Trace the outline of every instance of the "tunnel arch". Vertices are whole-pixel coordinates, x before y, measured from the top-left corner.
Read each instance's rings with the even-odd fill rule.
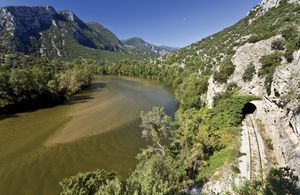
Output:
[[[249,114],[253,114],[257,109],[256,105],[250,102],[249,102],[245,104],[242,110],[242,114],[245,115]]]

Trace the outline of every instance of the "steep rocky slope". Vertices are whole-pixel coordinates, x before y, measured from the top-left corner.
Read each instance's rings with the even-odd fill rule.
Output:
[[[82,54],[88,49],[92,49],[110,51],[120,51],[123,46],[122,44],[114,34],[99,24],[95,23],[90,23],[86,24],[82,21],[71,11],[57,11],[51,6],[38,7],[16,6],[0,7],[0,45],[3,50],[22,52],[28,54],[55,57],[73,57],[76,52],[75,49],[82,49]]]
[[[125,41],[126,46],[120,41],[116,35],[97,22],[91,22],[85,23],[72,12],[67,10],[61,11],[56,11],[52,6],[40,6],[36,7],[22,6],[9,6],[5,7],[0,7],[0,47],[1,51],[20,52],[27,54],[46,57],[62,57],[72,59],[82,57],[87,58],[91,58],[104,61],[119,61],[128,58],[138,59],[140,60],[148,58],[152,55],[164,55],[170,52],[172,48],[155,46],[140,39],[135,38]]]
[[[168,56],[164,63],[169,64],[177,65],[186,69],[196,69],[200,75],[206,76],[210,76],[208,88],[206,95],[203,99],[209,107],[213,106],[214,98],[223,93],[230,87],[235,86],[238,88],[241,95],[254,95],[261,99],[262,108],[259,112],[258,117],[264,125],[268,136],[272,139],[277,162],[280,166],[289,165],[300,175],[300,136],[299,132],[300,122],[300,20],[300,0],[294,0],[284,1],[278,0],[263,0],[261,4],[255,7],[246,17],[236,24],[222,31],[178,51]],[[230,172],[223,175],[224,171],[221,170],[217,173],[218,181],[209,183],[213,188],[207,188],[208,192],[213,189],[221,189],[221,193],[224,186],[229,185],[235,182],[227,179],[232,176]]]

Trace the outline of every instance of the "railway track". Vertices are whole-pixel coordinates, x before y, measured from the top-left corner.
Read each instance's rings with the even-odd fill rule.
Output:
[[[265,153],[261,151],[264,150],[264,146],[261,140],[261,138],[252,115],[250,114],[245,117],[246,127],[248,135],[249,144],[248,163],[248,179],[252,180],[256,177],[262,177],[263,175],[263,162],[262,157]]]

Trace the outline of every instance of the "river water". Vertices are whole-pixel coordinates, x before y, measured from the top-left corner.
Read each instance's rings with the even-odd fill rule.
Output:
[[[90,88],[79,94],[74,96],[63,105],[34,111],[16,114],[0,120],[0,194],[8,195],[13,194],[37,195],[44,194],[48,195],[58,194],[60,190],[58,183],[64,178],[75,174],[81,171],[89,171],[98,169],[115,170],[123,177],[127,177],[129,172],[133,169],[137,163],[135,157],[147,143],[141,137],[140,121],[139,117],[141,110],[148,111],[154,106],[163,106],[168,114],[173,114],[176,109],[176,103],[171,89],[160,82],[140,79],[109,77],[102,77],[93,82]]]

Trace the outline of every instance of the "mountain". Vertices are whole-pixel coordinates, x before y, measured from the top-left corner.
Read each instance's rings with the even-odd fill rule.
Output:
[[[272,162],[261,160],[261,166],[266,168],[274,166],[273,163],[282,166],[288,165],[295,170],[296,175],[300,175],[300,52],[300,0],[263,0],[261,4],[252,9],[246,17],[232,26],[168,55],[163,63],[182,68],[182,71],[191,70],[199,74],[201,78],[208,78],[208,85],[207,92],[200,97],[209,108],[213,108],[215,103],[222,96],[233,94],[254,96],[259,100],[252,102],[256,109],[252,123],[258,128],[265,139],[269,140],[269,145],[261,146],[266,148],[271,147],[272,149],[264,149],[273,154]],[[204,194],[222,194],[227,190],[234,194],[229,186],[237,185],[242,173],[237,174],[227,170],[231,163],[227,162],[216,170],[206,185],[201,189]],[[238,160],[231,165],[240,168],[240,164],[236,165]],[[217,152],[215,158],[220,158]]]
[[[37,55],[51,57],[68,57],[70,58],[87,55],[99,51],[104,51],[104,55],[106,55],[105,51],[112,51],[116,53],[122,50],[123,44],[113,33],[99,24],[94,22],[90,23],[85,23],[78,18],[72,11],[57,11],[51,6],[38,7],[18,6],[9,6],[7,7],[0,7],[0,47],[5,50],[20,52],[27,54]]]
[[[123,44],[129,48],[131,48],[136,50],[139,52],[146,54],[152,54],[165,55],[172,52],[176,50],[177,48],[170,47],[164,46],[156,46],[143,40],[143,39],[136,37],[134,37],[123,41]]]
[[[123,46],[122,42],[119,40],[117,36],[107,29],[100,24],[96,22],[89,22],[85,24],[92,30],[94,34],[97,39],[96,41],[103,43],[99,46],[102,47],[101,49],[113,51],[117,51],[121,49]]]
[[[175,47],[171,47],[162,45],[163,46],[157,46],[160,48],[165,50],[170,53],[175,51],[179,49],[180,48]]]

